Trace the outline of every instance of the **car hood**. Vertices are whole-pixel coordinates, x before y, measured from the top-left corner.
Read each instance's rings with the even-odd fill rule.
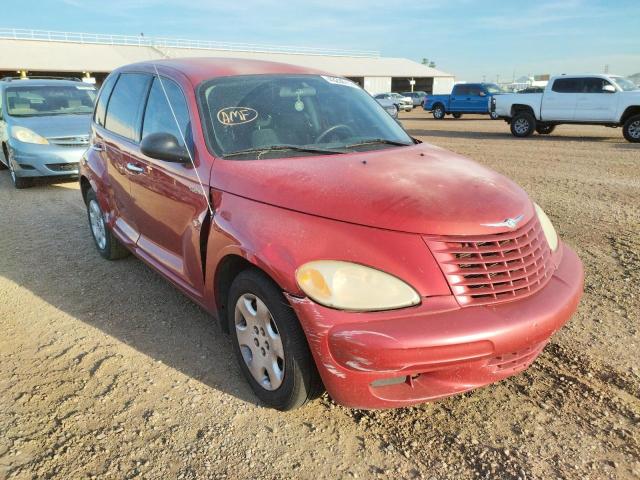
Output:
[[[212,187],[257,201],[313,215],[356,224],[410,233],[458,235],[497,233],[509,228],[483,225],[500,222],[523,215],[526,222],[534,215],[532,202],[521,188],[509,179],[464,157],[427,144],[408,147],[390,148],[353,154],[258,160],[216,160],[213,166],[211,180]]]
[[[43,116],[21,117],[11,117],[11,125],[20,126],[27,128],[46,138],[59,137],[68,137],[89,135],[90,131],[91,118],[91,114],[75,114],[73,115],[61,115]]]

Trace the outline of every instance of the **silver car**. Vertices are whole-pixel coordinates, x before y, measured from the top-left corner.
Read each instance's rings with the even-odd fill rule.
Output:
[[[383,98],[376,98],[376,101],[395,119],[399,118],[398,117],[398,109],[396,105],[392,100]]]
[[[397,93],[390,92],[388,93],[383,93],[375,95],[374,98],[377,100],[385,99],[390,100],[394,103],[399,110],[403,110],[407,112],[411,111],[413,108],[413,102],[411,98],[405,97]]]
[[[49,79],[18,79],[8,78],[0,81],[0,140],[2,144],[2,155],[0,155],[0,169],[8,167],[15,188],[27,188],[34,177],[73,177],[78,175],[78,164],[89,143],[90,124],[97,91],[94,86],[80,81]]]

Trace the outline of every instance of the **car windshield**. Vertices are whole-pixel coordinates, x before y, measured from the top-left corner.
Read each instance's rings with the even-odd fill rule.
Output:
[[[504,92],[504,91],[499,85],[495,84],[485,84],[485,87],[488,93],[493,94],[505,93]]]
[[[252,75],[217,78],[206,82],[198,89],[204,116],[209,145],[217,155],[237,159],[276,158],[301,155],[338,154],[352,151],[385,148],[395,145],[412,145],[413,141],[400,125],[368,94],[353,82],[342,78],[314,75]]]
[[[624,91],[631,91],[640,89],[640,88],[631,81],[628,79],[621,77],[611,77],[611,81],[612,80]]]
[[[6,89],[5,105],[6,103],[8,115],[22,117],[79,114],[92,114],[97,91],[93,86],[85,85],[72,85],[56,86],[52,85],[42,86],[29,86],[22,86],[10,87]]]

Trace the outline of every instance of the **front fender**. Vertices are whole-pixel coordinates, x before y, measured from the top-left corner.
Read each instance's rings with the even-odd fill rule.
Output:
[[[229,255],[238,255],[265,272],[287,293],[296,296],[305,296],[295,281],[295,272],[298,267],[312,260],[327,259],[348,261],[373,267],[396,276],[409,284],[422,296],[450,295],[450,290],[438,265],[419,235],[392,231],[351,224],[306,214],[254,201],[224,192],[219,198],[212,224],[207,245],[207,257],[205,297],[215,302],[214,287],[216,272],[223,259]]]

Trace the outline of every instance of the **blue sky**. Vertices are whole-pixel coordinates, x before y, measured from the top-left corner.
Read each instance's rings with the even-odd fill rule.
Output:
[[[5,27],[125,34],[139,34],[211,40],[334,48],[378,50],[385,56],[407,57],[416,60],[426,57],[435,61],[438,68],[453,73],[461,80],[495,80],[498,74],[502,81],[527,74],[554,73],[601,72],[607,63],[611,72],[628,75],[640,71],[640,0],[557,0],[525,1],[421,0],[409,2],[402,0],[310,0],[306,1],[228,0],[19,0],[3,4],[0,26]]]

